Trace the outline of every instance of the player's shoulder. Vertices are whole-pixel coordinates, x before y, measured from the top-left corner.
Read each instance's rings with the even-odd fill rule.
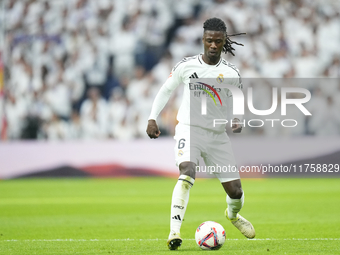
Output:
[[[222,58],[221,65],[224,67],[228,68],[234,72],[234,74],[230,75],[235,78],[236,78],[235,82],[236,82],[238,87],[242,89],[243,88],[241,76],[238,68],[233,64]]]
[[[173,71],[174,71],[179,68],[183,68],[189,64],[192,64],[199,61],[199,55],[194,55],[196,56],[186,57],[185,57],[174,66]]]
[[[240,76],[240,72],[238,68],[233,64],[227,61],[226,59],[222,58],[222,61],[221,62],[222,66],[225,66],[232,69]]]

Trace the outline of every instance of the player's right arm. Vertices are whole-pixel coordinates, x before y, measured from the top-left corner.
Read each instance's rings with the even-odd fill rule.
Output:
[[[157,94],[153,103],[150,115],[148,121],[148,125],[146,131],[146,132],[150,138],[158,138],[161,132],[160,131],[157,124],[156,120],[158,116],[165,106],[166,104],[169,100],[172,93],[178,86],[181,82],[180,73],[180,69],[175,67],[170,74],[170,75]]]

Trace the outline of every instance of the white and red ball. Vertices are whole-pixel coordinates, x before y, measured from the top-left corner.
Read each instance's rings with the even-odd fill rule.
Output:
[[[221,248],[224,243],[226,239],[226,234],[224,229],[219,223],[212,221],[206,221],[199,225],[197,229],[195,234],[195,238],[196,242],[201,249],[208,250],[217,250]]]

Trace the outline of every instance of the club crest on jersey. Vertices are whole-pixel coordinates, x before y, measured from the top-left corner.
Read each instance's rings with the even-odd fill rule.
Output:
[[[224,80],[223,74],[219,74],[219,75],[216,79],[218,83],[222,83]]]
[[[181,150],[178,151],[178,156],[181,156],[185,153]]]

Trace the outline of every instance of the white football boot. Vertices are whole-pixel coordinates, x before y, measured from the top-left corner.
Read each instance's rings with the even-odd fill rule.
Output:
[[[226,217],[244,236],[250,239],[254,238],[255,236],[255,230],[252,224],[247,220],[245,218],[238,214],[236,219],[229,219],[228,214],[226,209],[225,214]]]
[[[182,238],[181,238],[179,233],[170,233],[167,243],[168,248],[171,250],[176,250],[181,246],[182,242]]]

